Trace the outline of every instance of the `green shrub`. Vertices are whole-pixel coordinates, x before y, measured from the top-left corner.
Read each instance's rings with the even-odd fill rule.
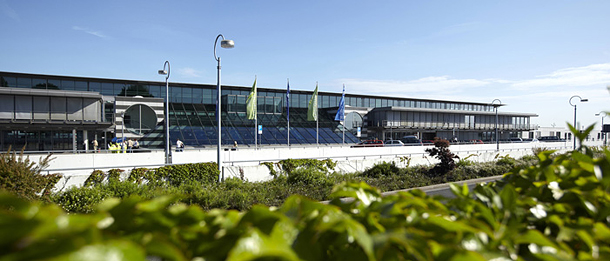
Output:
[[[40,199],[47,196],[61,177],[59,174],[45,175],[41,174],[42,170],[47,167],[52,159],[51,154],[41,159],[39,163],[32,162],[28,156],[24,156],[24,147],[18,155],[16,151],[11,151],[10,147],[6,153],[0,153],[0,190],[6,191],[25,199],[30,200]]]
[[[216,163],[194,163],[192,164],[170,165],[161,167],[154,170],[154,173],[149,176],[150,179],[155,180],[161,180],[167,182],[173,186],[178,186],[181,184],[196,181],[205,184],[218,183],[219,171]]]
[[[89,187],[98,185],[102,183],[106,177],[107,176],[106,173],[101,170],[94,170],[85,181],[84,184],[85,187]]]
[[[446,140],[435,137],[434,140],[434,147],[425,150],[429,155],[429,156],[437,158],[440,162],[431,169],[429,173],[432,177],[445,175],[454,169],[456,165],[454,159],[455,158],[460,158],[449,150],[450,143]]]
[[[291,171],[287,178],[287,183],[293,185],[319,185],[326,184],[327,178],[327,174],[319,169],[312,167],[307,168],[301,168]]]
[[[376,164],[372,167],[362,172],[363,176],[371,178],[375,178],[384,176],[388,176],[397,175],[400,171],[400,169],[396,166],[395,162],[385,162],[384,160],[384,162]]]
[[[330,159],[321,160],[313,159],[286,159],[280,161],[277,163],[264,162],[260,164],[267,166],[270,171],[270,174],[276,177],[280,175],[285,175],[289,176],[292,172],[300,168],[312,169],[316,169],[327,173],[332,170],[336,167],[336,162]],[[275,165],[279,168],[280,172],[278,174],[275,169]]]
[[[516,162],[514,158],[513,158],[508,155],[500,156],[499,154],[495,156],[496,160],[496,164],[499,165],[514,166]]]
[[[143,182],[148,176],[147,177],[149,170],[146,168],[136,168],[132,169],[127,180],[130,182],[133,182],[137,184],[142,184]]]

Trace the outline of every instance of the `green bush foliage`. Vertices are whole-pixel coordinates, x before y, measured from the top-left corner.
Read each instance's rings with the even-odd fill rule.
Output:
[[[59,174],[53,174],[47,175],[41,174],[42,170],[47,167],[52,159],[50,154],[37,163],[30,160],[28,156],[24,156],[24,147],[18,154],[9,147],[8,151],[0,154],[0,191],[6,191],[25,199],[30,200],[45,198],[49,195],[54,187],[61,177]]]
[[[362,175],[366,177],[375,178],[384,176],[388,176],[397,175],[400,171],[400,169],[396,166],[395,162],[384,162],[376,164],[374,166],[362,172]]]
[[[95,214],[67,214],[55,205],[25,201],[9,194],[0,194],[0,222],[4,234],[0,242],[0,260],[79,260],[84,258],[98,260],[116,259],[129,260],[163,259],[170,260],[475,260],[610,260],[610,151],[604,150],[604,157],[596,157],[591,149],[584,147],[575,151],[551,157],[552,151],[541,152],[535,165],[523,166],[519,159],[500,181],[476,186],[472,191],[466,186],[450,186],[456,198],[448,199],[428,196],[420,190],[398,193],[382,198],[381,191],[363,182],[344,181],[332,190],[330,204],[323,204],[300,195],[291,196],[279,207],[254,206],[243,212],[218,209],[207,211],[198,206],[176,203],[183,199],[174,196],[159,196],[149,199],[129,195],[123,199],[109,198],[95,208]],[[280,177],[261,186],[251,186],[239,179],[229,179],[216,187],[230,192],[219,202],[209,196],[214,190],[198,190],[195,181],[179,185],[196,200],[208,200],[209,204],[234,203],[225,208],[240,208],[256,190],[269,191],[286,182],[288,177]],[[478,172],[512,167],[505,164],[464,166]],[[381,178],[416,175],[409,169],[403,174]],[[330,175],[327,179],[338,181],[338,176]],[[343,175],[353,180],[359,175]],[[111,182],[115,187],[127,182]],[[312,183],[297,181],[305,186]],[[130,183],[135,188],[144,186]]]
[[[315,169],[327,173],[332,170],[336,167],[336,162],[330,159],[321,160],[311,159],[286,159],[280,161],[276,163],[265,162],[261,163],[269,168],[270,174],[276,177],[280,175],[285,175],[289,176],[296,170],[301,168],[310,169]],[[278,174],[274,167],[277,166],[280,171]]]
[[[173,186],[179,186],[183,184],[195,181],[204,184],[212,184],[218,182],[219,172],[217,163],[197,163],[165,166],[155,169],[154,172],[149,175],[148,180],[149,182],[164,181]]]

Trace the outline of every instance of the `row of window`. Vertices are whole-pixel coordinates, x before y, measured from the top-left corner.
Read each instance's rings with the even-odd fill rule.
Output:
[[[483,127],[487,128],[494,127],[496,123],[496,117],[493,115],[469,115],[449,113],[416,112],[406,111],[374,111],[368,114],[369,126],[376,127],[424,127],[447,128],[468,128]],[[505,116],[498,116],[498,122],[499,128],[508,129],[524,129],[529,128],[530,121],[529,117]]]
[[[121,83],[103,82],[98,80],[86,81],[81,81],[66,79],[52,79],[25,77],[12,77],[0,76],[0,86],[5,87],[46,89],[52,89],[76,91],[87,91],[98,92],[103,95],[114,96],[137,96],[165,98],[165,84],[153,85],[130,82]],[[493,111],[493,106],[488,105],[435,101],[426,101],[407,99],[352,97],[348,94],[345,98],[345,105],[359,107],[386,107],[390,106],[416,108],[440,109],[474,111]],[[170,102],[216,104],[216,88],[170,86]],[[319,108],[328,108],[337,107],[341,98],[341,94],[319,94]],[[290,107],[306,108],[312,94],[306,94],[290,93]],[[259,91],[257,95],[265,97],[279,97],[284,105],[286,92],[278,89],[278,91]],[[223,89],[223,95],[230,95],[249,96],[249,87],[242,90],[235,90]]]

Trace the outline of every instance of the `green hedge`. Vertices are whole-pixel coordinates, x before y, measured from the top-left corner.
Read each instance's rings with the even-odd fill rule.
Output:
[[[117,176],[122,170],[112,170],[107,173],[95,170],[82,188],[71,188],[53,195],[51,200],[63,207],[66,211],[86,213],[93,212],[96,205],[104,199],[113,197],[124,198],[134,195],[144,199],[150,199],[163,195],[174,195],[174,201],[198,206],[207,210],[216,208],[246,210],[257,204],[272,206],[280,206],[289,196],[297,194],[319,201],[328,200],[333,187],[343,182],[358,182],[363,181],[384,191],[388,191],[418,187],[448,182],[503,174],[519,164],[527,166],[535,163],[530,161],[511,159],[512,165],[498,164],[494,162],[460,166],[444,176],[428,176],[431,166],[419,166],[400,168],[393,163],[380,163],[363,172],[344,174],[331,172],[337,163],[330,160],[286,160],[269,165],[278,167],[279,171],[273,180],[262,182],[248,182],[235,178],[230,178],[219,184],[217,180],[218,172],[215,163],[204,163],[166,166],[158,169],[133,169],[125,181],[118,181]],[[110,178],[110,173],[114,173],[115,178]]]
[[[243,212],[219,209],[205,211],[199,206],[175,203],[185,199],[172,194],[147,200],[135,195],[107,199],[90,214],[68,214],[54,204],[43,205],[0,193],[0,226],[3,236],[0,240],[0,260],[143,260],[154,258],[169,260],[481,260],[610,260],[610,151],[603,151],[603,156],[598,159],[588,147],[565,154],[551,156],[552,151],[541,152],[534,165],[520,165],[518,159],[501,181],[476,186],[471,192],[467,186],[450,186],[456,198],[448,199],[428,196],[418,190],[381,197],[381,191],[363,182],[346,181],[335,187],[329,197],[333,200],[327,205],[300,195],[291,196],[278,207],[254,206]],[[239,208],[258,192],[273,190],[289,181],[286,176],[273,181],[251,185],[238,179],[231,179],[210,189],[200,190],[195,182],[179,185],[199,204],[222,204],[209,196],[215,189],[231,191],[216,198],[223,202],[235,202],[229,208]],[[296,172],[298,186],[320,185],[318,177]],[[352,180],[369,176],[360,174],[330,175],[329,179],[337,181],[341,178]],[[412,175],[411,170],[401,170],[396,174],[382,176],[388,181],[399,180],[390,178]],[[505,163],[479,167],[469,166],[471,170],[487,173],[484,168],[505,167]],[[119,186],[120,182],[109,181],[106,187]],[[453,173],[454,178],[462,174]]]

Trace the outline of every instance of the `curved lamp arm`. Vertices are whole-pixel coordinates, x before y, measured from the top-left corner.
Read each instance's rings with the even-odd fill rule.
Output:
[[[226,40],[222,34],[220,34],[216,37],[214,45],[214,57],[217,62],[221,58],[216,55],[216,49],[217,43],[219,38],[222,38],[221,43],[221,47],[224,48],[233,48],[234,46],[234,42],[231,40]]]
[[[158,74],[162,75],[166,75],[166,80],[168,80],[170,76],[170,65],[169,61],[165,61],[163,68],[163,70],[159,70],[158,73]]]
[[[569,101],[570,105],[574,107],[576,107],[576,104],[572,104],[572,99],[577,97],[578,99],[579,97],[580,102],[587,102],[588,100],[589,99],[584,99],[577,95],[575,95],[571,97]]]

